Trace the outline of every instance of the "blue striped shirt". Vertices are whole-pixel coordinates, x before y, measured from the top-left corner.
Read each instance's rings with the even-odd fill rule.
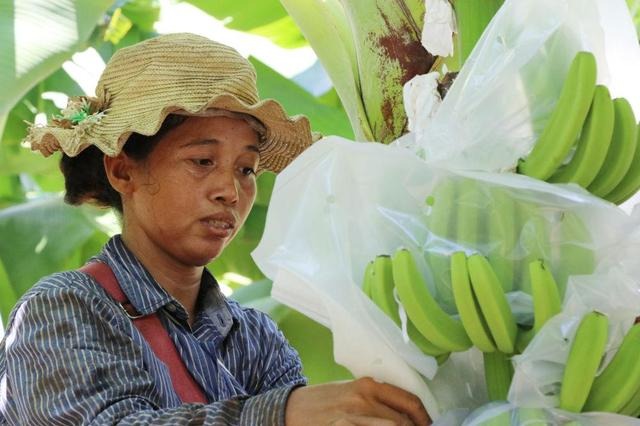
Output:
[[[189,327],[185,309],[157,283],[117,236],[109,241],[96,259],[109,264],[133,307],[141,314],[156,312],[167,329],[188,369],[203,389],[209,404],[182,404],[172,387],[168,370],[155,356],[131,321],[93,278],[78,271],[63,272],[44,278],[21,298],[11,316],[4,339],[0,343],[0,424],[23,425],[104,425],[108,424],[165,425],[284,425],[284,409],[290,390],[305,383],[298,355],[268,316],[255,310],[242,307],[223,296],[214,277],[204,270],[193,326]]]

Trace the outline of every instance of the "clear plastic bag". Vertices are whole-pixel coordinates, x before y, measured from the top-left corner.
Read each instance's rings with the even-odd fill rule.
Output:
[[[487,28],[433,117],[413,117],[417,120],[430,121],[405,138],[413,139],[415,150],[428,161],[443,166],[470,170],[502,171],[515,169],[518,159],[527,154],[543,128],[556,101],[571,61],[578,51],[585,50],[593,52],[598,62],[598,83],[607,85],[613,97],[624,97],[628,99],[638,117],[640,117],[640,85],[637,77],[640,73],[640,53],[636,31],[624,0],[507,0]],[[429,91],[425,91],[424,97],[432,96]]]
[[[502,238],[480,227],[471,242],[434,233],[429,226],[441,199],[437,190],[455,183],[473,184],[464,199],[453,198],[454,208],[440,204],[440,210],[454,214],[461,209],[487,223],[499,213],[505,198],[524,206],[525,215],[513,245],[501,254],[517,263],[541,252],[551,259],[571,245],[592,255],[593,270],[599,271],[600,263],[634,226],[634,220],[616,207],[574,187],[553,185],[512,174],[453,172],[426,164],[406,149],[378,144],[353,142],[330,136],[316,143],[277,177],[262,240],[253,255],[258,265],[274,282],[273,297],[332,328],[336,362],[346,366],[356,376],[371,376],[402,387],[421,396],[433,417],[455,408],[473,409],[487,402],[480,353],[475,350],[455,354],[438,370],[432,357],[426,356],[404,338],[402,331],[365,296],[360,287],[366,264],[378,254],[391,254],[402,246],[414,252],[447,256],[457,250],[490,254],[501,250]],[[509,299],[521,322],[532,313],[526,290],[517,283],[509,294]],[[570,216],[582,224],[577,234],[561,233],[563,220]],[[423,274],[433,283],[433,269],[426,258],[418,261]],[[446,288],[430,288],[444,307],[448,304]],[[544,224],[546,238],[538,239],[536,231],[530,233],[531,223]],[[554,273],[560,273],[562,262],[551,262]]]
[[[640,426],[640,419],[632,418],[615,414],[603,413],[589,413],[577,414],[554,409],[520,407],[507,403],[490,403],[471,412],[467,410],[454,410],[441,417],[433,426],[508,426],[512,425],[529,426],[561,425],[582,426]]]
[[[558,382],[568,350],[566,343],[582,313],[595,308],[611,314],[610,352],[614,349],[631,322],[638,303],[640,267],[634,264],[640,251],[638,219],[574,186],[552,185],[517,175],[490,173],[512,169],[531,148],[557,98],[565,74],[576,51],[591,50],[598,60],[599,82],[607,85],[614,97],[625,96],[640,117],[640,85],[635,84],[640,71],[640,49],[624,0],[506,0],[435,113],[426,100],[414,99],[413,130],[391,146],[354,142],[331,136],[315,143],[277,177],[263,237],[253,256],[264,273],[274,281],[272,296],[332,329],[335,359],[357,377],[368,376],[400,386],[420,396],[438,425],[478,425],[494,419],[522,425],[529,406],[544,412],[551,424],[579,420],[579,424],[638,424],[635,419],[600,413],[573,415],[556,410]],[[456,312],[447,279],[446,258],[456,250],[487,255],[505,282],[511,283],[507,298],[519,324],[531,324],[531,298],[524,268],[531,259],[543,257],[566,292],[564,312],[547,323],[522,354],[514,358],[515,374],[509,394],[510,404],[487,404],[481,353],[475,349],[453,354],[439,369],[433,357],[423,355],[402,330],[365,296],[360,288],[366,264],[378,254],[391,254],[400,247],[410,248],[439,303],[451,313]],[[439,228],[437,216],[447,215],[462,224],[469,215],[486,224],[454,235]]]

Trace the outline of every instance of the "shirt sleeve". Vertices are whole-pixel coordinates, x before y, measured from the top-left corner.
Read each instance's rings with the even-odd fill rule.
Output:
[[[123,328],[114,325],[120,321],[116,308],[97,295],[59,287],[35,293],[23,301],[14,312],[4,345],[6,369],[3,388],[0,392],[0,410],[10,425],[103,425],[108,424],[131,425],[211,425],[215,424],[264,425],[284,424],[284,413],[287,397],[295,385],[282,385],[276,380],[258,395],[205,404],[185,404],[171,408],[160,407],[158,391],[153,379],[143,366],[141,350]]]
[[[249,372],[250,376],[243,381],[249,385],[247,391],[252,394],[257,394],[281,387],[296,387],[308,384],[303,372],[302,363],[297,352],[290,344],[275,322],[265,313],[249,308],[243,308],[244,313],[241,334],[249,337],[245,338],[244,342],[262,342],[258,348],[247,348],[246,352],[254,355],[251,359],[247,359],[239,369],[243,372]]]

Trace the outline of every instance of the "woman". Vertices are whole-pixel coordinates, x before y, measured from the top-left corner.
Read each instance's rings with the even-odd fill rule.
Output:
[[[232,49],[196,35],[175,34],[157,37],[117,52],[108,64],[98,84],[95,99],[75,99],[49,126],[31,128],[28,138],[32,148],[46,155],[63,150],[61,168],[65,177],[67,201],[73,204],[88,202],[117,209],[122,219],[122,234],[111,239],[87,268],[47,276],[23,296],[12,313],[5,338],[0,345],[0,420],[12,425],[165,424],[323,425],[330,424],[428,424],[428,416],[418,398],[398,388],[368,379],[306,387],[298,356],[268,316],[225,299],[205,265],[220,254],[244,223],[256,197],[256,174],[265,170],[280,171],[313,141],[306,117],[287,117],[279,103],[258,100],[253,67]],[[165,343],[152,342],[167,335]]]

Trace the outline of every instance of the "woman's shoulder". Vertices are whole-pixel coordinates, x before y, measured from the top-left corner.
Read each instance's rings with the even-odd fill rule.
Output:
[[[71,270],[56,273],[43,277],[39,281],[23,294],[14,307],[14,311],[22,306],[28,305],[35,307],[34,305],[40,305],[55,306],[66,309],[93,309],[105,304],[110,304],[110,300],[107,294],[101,287],[92,277],[77,270]]]
[[[42,278],[32,287],[25,293],[23,297],[28,298],[36,294],[64,292],[70,292],[89,295],[99,295],[101,294],[99,285],[88,275],[77,270],[68,270],[70,271],[57,272]]]
[[[118,327],[126,327],[126,322],[117,304],[93,278],[88,275],[76,270],[71,270],[52,274],[41,278],[38,282],[22,295],[10,313],[6,329],[12,329],[16,324],[16,319],[21,318],[19,324],[30,327],[46,318],[48,323],[47,327],[65,327],[65,324],[77,322],[79,318],[90,318],[94,320],[83,322],[84,327],[100,327],[100,323],[108,323]]]

